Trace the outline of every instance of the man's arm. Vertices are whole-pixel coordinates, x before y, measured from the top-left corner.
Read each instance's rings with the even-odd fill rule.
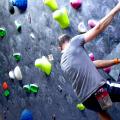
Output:
[[[86,33],[84,34],[84,38],[85,42],[90,42],[91,41],[99,35],[111,22],[114,17],[120,10],[120,2],[110,11],[111,12],[107,14],[109,15],[107,15],[98,22],[97,25]]]
[[[113,65],[119,64],[120,63],[120,59],[116,58],[112,60],[97,60],[92,62],[95,64],[96,68],[101,69],[99,68],[104,68],[109,67]]]

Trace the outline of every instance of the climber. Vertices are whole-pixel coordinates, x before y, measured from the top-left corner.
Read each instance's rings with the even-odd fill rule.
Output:
[[[110,66],[115,65],[120,63],[120,59],[116,58],[111,60],[97,60],[93,62],[90,59],[86,52],[85,47],[84,49],[84,44],[87,43],[91,41],[99,35],[111,22],[114,17],[120,10],[120,1],[108,14],[97,23],[97,25],[86,33],[81,35],[76,36],[71,39],[69,35],[65,34],[60,36],[59,39],[59,47],[62,53],[61,62],[61,67],[63,71],[68,77],[69,81],[73,82],[72,83],[72,86],[75,92],[80,100],[85,106],[85,107],[94,111],[98,113],[101,120],[112,120],[111,116],[105,111],[111,106],[112,106],[112,102],[120,102],[120,84],[116,83],[111,83],[105,79],[101,76],[96,68],[105,68]]]

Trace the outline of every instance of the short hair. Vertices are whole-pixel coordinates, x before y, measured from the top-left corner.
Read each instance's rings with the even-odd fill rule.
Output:
[[[62,46],[65,42],[69,42],[71,38],[69,35],[65,34],[64,34],[60,36],[59,35],[58,41],[59,39],[59,47],[63,48],[62,47]]]

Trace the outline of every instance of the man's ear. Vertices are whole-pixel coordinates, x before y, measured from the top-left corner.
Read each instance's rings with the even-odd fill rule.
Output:
[[[61,47],[58,47],[58,50],[62,51]]]

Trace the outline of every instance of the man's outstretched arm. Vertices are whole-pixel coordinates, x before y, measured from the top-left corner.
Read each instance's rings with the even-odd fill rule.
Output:
[[[97,60],[92,62],[95,64],[96,68],[101,69],[99,68],[104,68],[112,66],[120,63],[120,59],[117,58],[110,60]]]
[[[97,23],[97,25],[86,33],[84,35],[85,42],[90,42],[91,41],[99,35],[111,22],[114,17],[120,10],[120,2],[109,12],[111,13],[109,13]]]

